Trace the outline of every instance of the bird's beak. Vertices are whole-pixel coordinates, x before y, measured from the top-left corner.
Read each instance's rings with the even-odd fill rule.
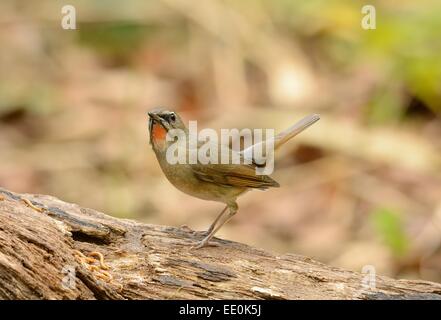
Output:
[[[150,136],[150,142],[152,145],[152,131],[154,123],[156,122],[166,129],[167,130],[166,124],[164,124],[164,119],[160,117],[157,113],[153,112],[148,112],[149,118],[148,128]]]
[[[161,124],[162,126],[162,121],[161,117],[154,112],[148,112],[149,118],[149,132],[151,132],[151,130],[155,121]]]
[[[155,120],[159,122],[161,121],[161,119],[156,113],[152,112],[148,112],[148,114],[151,120]]]
[[[160,123],[160,119],[159,118],[156,114],[152,112],[148,112],[149,120],[148,124],[148,128],[150,136],[150,143],[151,141],[151,136],[154,122],[156,121]]]

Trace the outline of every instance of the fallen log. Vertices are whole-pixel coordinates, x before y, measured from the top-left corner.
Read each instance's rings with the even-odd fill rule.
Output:
[[[94,210],[60,200],[52,196],[14,193],[0,188],[0,299],[7,299],[441,299],[441,284],[418,280],[396,280],[378,275],[366,282],[368,275],[332,267],[303,256],[291,254],[280,255],[238,243],[215,238],[214,242],[221,246],[192,250],[189,245],[203,238],[202,233],[183,228],[144,224],[131,220],[117,219]]]

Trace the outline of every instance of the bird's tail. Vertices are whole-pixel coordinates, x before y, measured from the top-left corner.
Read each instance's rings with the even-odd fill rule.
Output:
[[[275,150],[292,138],[316,122],[320,119],[320,115],[314,114],[305,117],[290,127],[276,135],[271,143],[273,150]],[[268,147],[268,140],[261,142],[257,143],[241,151],[244,158],[251,159],[255,162],[254,155],[254,148],[261,148],[261,150],[266,150],[266,147]],[[263,153],[260,154],[264,156],[268,156]],[[260,163],[259,161],[256,162]]]
[[[316,122],[321,118],[318,114],[313,114],[305,117],[290,127],[276,135],[274,138],[274,149],[276,149],[285,143],[292,138],[297,135]]]

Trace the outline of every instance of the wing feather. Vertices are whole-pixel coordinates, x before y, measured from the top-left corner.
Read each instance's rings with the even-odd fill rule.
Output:
[[[207,165],[195,164],[191,165],[194,175],[200,180],[227,186],[264,189],[271,187],[279,187],[278,183],[267,175],[257,175],[255,169],[255,165],[239,164],[211,164]]]

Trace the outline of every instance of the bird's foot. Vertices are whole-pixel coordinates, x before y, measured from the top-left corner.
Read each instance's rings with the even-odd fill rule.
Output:
[[[194,234],[196,231],[192,229],[185,224],[182,225],[178,228],[186,232]]]
[[[209,247],[209,246],[213,247],[217,247],[220,245],[217,243],[210,242],[210,239],[205,238],[199,242],[195,245],[191,246],[190,249],[195,250],[195,249],[199,249],[205,247]]]

